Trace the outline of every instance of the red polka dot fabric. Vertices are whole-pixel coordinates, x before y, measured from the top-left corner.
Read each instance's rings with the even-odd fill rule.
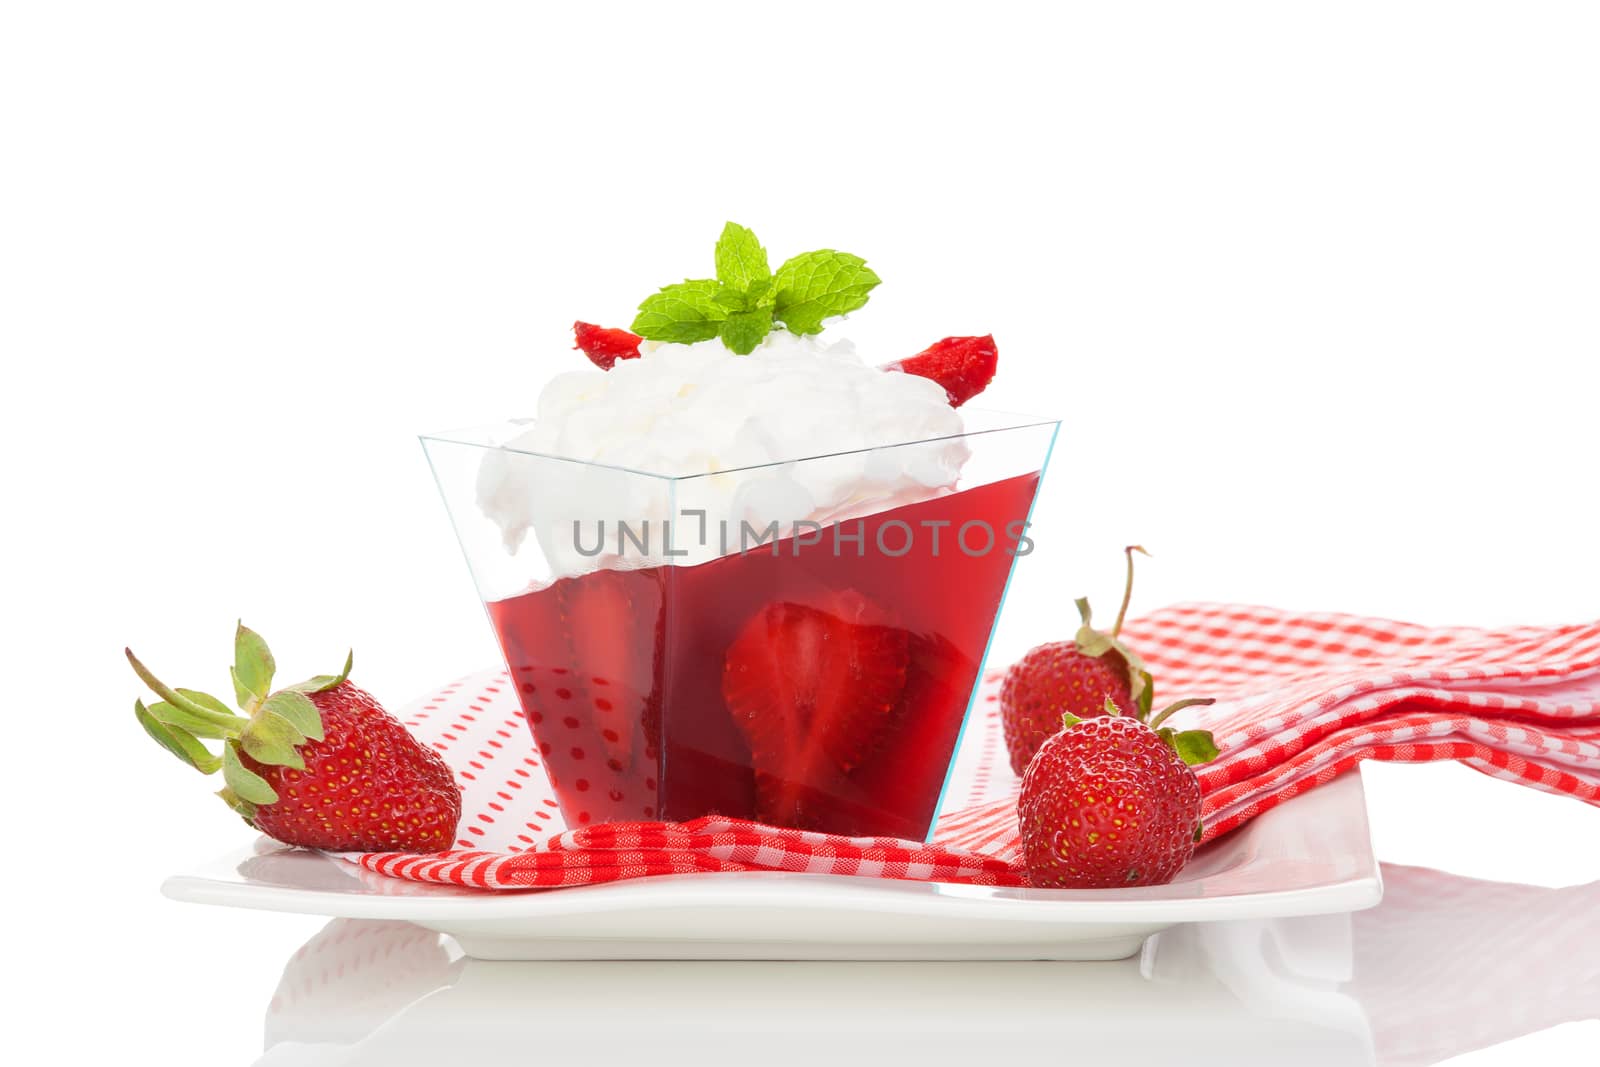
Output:
[[[1503,629],[1437,628],[1333,614],[1300,614],[1238,605],[1176,605],[1127,624],[1123,636],[1152,665],[1161,702],[1186,696],[1215,696],[1216,705],[1180,712],[1173,725],[1212,729],[1223,754],[1197,771],[1205,794],[1206,835],[1209,840],[1369,759],[1405,762],[1453,759],[1496,777],[1600,805],[1600,622],[1560,627]],[[992,885],[1022,885],[1015,816],[1017,781],[1007,764],[998,715],[999,670],[985,675],[950,781],[932,842],[838,837],[713,816],[682,823],[648,821],[565,825],[506,672],[492,669],[458,681],[404,713],[406,724],[455,768],[463,791],[463,816],[454,852],[345,854],[343,859],[396,878],[493,890],[552,888],[666,874],[766,870]]]

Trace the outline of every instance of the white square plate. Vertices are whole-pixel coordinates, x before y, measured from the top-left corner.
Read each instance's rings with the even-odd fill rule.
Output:
[[[822,875],[757,872],[678,875],[559,890],[477,891],[409,882],[377,875],[322,854],[280,846],[268,840],[163,883],[163,892],[174,899],[199,903],[332,916],[410,921],[453,936],[467,954],[483,959],[831,959],[876,960],[1113,959],[1132,955],[1150,934],[1178,923],[1349,912],[1377,905],[1382,892],[1359,772],[1352,772],[1261,815],[1239,830],[1205,846],[1172,885],[1121,890],[1051,890],[980,887]]]

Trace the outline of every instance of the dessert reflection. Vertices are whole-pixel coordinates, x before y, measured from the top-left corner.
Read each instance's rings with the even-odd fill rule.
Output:
[[[1184,926],[1151,938],[1141,958],[1105,963],[484,962],[465,958],[450,939],[407,923],[334,920],[290,959],[267,1013],[263,1064],[411,1064],[485,1053],[583,1063],[761,1058],[764,1063],[866,1062],[913,1056],[922,1064],[1047,1051],[1057,1058],[1115,1055],[1122,1063],[1424,1065],[1570,1021],[1600,1017],[1600,883],[1561,889],[1477,881],[1437,871],[1386,865],[1384,904],[1357,914]]]

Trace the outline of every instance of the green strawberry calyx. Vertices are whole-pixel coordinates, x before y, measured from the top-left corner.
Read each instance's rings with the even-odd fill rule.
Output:
[[[257,764],[305,769],[299,746],[324,737],[321,716],[310,694],[331,690],[348,679],[354,656],[349,654],[338,675],[320,675],[276,691],[271,690],[276,664],[264,639],[239,623],[235,637],[235,661],[230,671],[240,715],[210,693],[171,687],[159,680],[128,648],[124,651],[134,671],[159,699],[148,704],[142,698],[135,701],[135,716],[151,738],[184,763],[208,776],[221,769],[225,784],[217,795],[248,822],[253,823],[257,807],[277,802],[278,794],[266,780],[243,764],[241,752]],[[221,740],[221,752],[213,751],[203,740]]]
[[[1082,621],[1074,640],[1076,648],[1081,654],[1094,658],[1113,656],[1120,660],[1129,683],[1131,695],[1141,719],[1149,716],[1153,703],[1153,680],[1150,672],[1140,657],[1119,638],[1131,598],[1134,574],[1133,553],[1150,555],[1142,546],[1132,545],[1125,548],[1127,567],[1123,598],[1112,630],[1107,633],[1095,629],[1092,624],[1092,612],[1087,598],[1078,598],[1075,602]]]
[[[1190,698],[1175,702],[1152,717],[1146,712],[1136,711],[1132,717],[1155,731],[1162,741],[1168,745],[1186,765],[1193,766],[1204,764],[1213,760],[1221,753],[1210,730],[1192,730],[1178,731],[1162,724],[1174,713],[1188,707],[1213,705],[1216,700],[1209,698]],[[1085,720],[1069,712],[1062,715],[1063,729],[1069,729]],[[1123,713],[1112,698],[1106,697],[1105,710],[1108,715],[1120,717]]]

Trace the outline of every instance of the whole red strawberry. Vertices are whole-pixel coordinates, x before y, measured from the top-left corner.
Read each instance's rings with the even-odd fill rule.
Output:
[[[952,406],[959,407],[985,389],[992,380],[997,370],[998,352],[992,335],[948,337],[936,342],[918,354],[885,365],[884,369],[891,369],[931,379],[945,388]]]
[[[1131,596],[1134,552],[1145,553],[1139,545],[1124,549],[1128,559],[1124,599],[1110,635],[1093,629],[1089,604],[1083,597],[1076,602],[1082,621],[1074,640],[1037,645],[1007,672],[1000,694],[1002,725],[1012,770],[1020,776],[1042,744],[1060,729],[1063,713],[1084,719],[1104,714],[1107,699],[1119,706],[1149,712],[1152,692],[1150,676],[1139,657],[1118,639]]]
[[[416,740],[366,692],[349,683],[350,659],[338,676],[321,676],[275,692],[270,689],[276,663],[263,639],[240,624],[235,639],[234,689],[244,717],[234,714],[221,700],[199,691],[170,688],[155,678],[129,650],[126,654],[136,673],[162,699],[149,705],[136,700],[136,716],[149,735],[180,760],[208,775],[221,768],[226,785],[218,795],[253,827],[287,844],[338,851],[440,852],[453,846],[462,800],[452,772],[436,753]],[[202,744],[201,738],[222,740],[220,755]]]
[[[1018,810],[1023,857],[1031,885],[1043,888],[1111,888],[1169,883],[1189,861],[1201,836],[1201,790],[1190,764],[1208,761],[1218,752],[1209,734],[1203,731],[1175,732],[1159,723],[1184,705],[1211,704],[1211,700],[1179,702],[1148,723],[1109,704],[1104,715],[1086,719],[1064,718],[1064,728],[1044,743],[1024,774]]]
[[[608,371],[619,360],[639,358],[641,337],[626,330],[618,328],[606,328],[579,321],[574,323],[575,347],[580,350],[597,366]]]

